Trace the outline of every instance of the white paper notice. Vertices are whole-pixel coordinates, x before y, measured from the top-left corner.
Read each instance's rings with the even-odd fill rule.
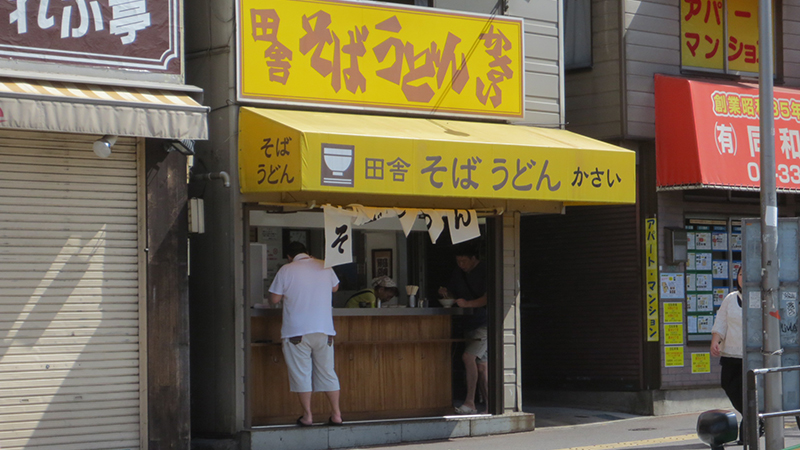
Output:
[[[480,230],[478,224],[478,219],[475,210],[462,210],[457,209],[453,210],[446,210],[445,215],[448,219],[449,228],[451,236],[452,243],[456,244],[480,237]]]
[[[767,226],[773,227],[777,226],[777,220],[778,212],[777,207],[773,206],[767,206],[765,213],[765,221]]]
[[[324,267],[327,268],[352,262],[352,222],[354,214],[343,209],[327,205],[323,206],[324,216],[325,240],[325,262]]]
[[[760,291],[756,291],[754,292],[750,292],[749,295],[748,300],[749,308],[752,309],[759,309],[761,306],[761,295]]]
[[[690,333],[697,333],[697,317],[692,315],[688,316],[687,317],[687,332]]]
[[[698,333],[711,333],[713,326],[713,316],[697,316],[697,329]]]

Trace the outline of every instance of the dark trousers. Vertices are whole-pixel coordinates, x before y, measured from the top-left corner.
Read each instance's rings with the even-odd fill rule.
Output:
[[[741,414],[743,414],[743,399],[742,358],[720,357],[720,363],[722,367],[721,374],[721,386],[735,409]]]

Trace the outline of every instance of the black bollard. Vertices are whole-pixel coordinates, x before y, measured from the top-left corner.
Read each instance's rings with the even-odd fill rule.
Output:
[[[710,410],[700,414],[697,423],[697,434],[701,441],[711,446],[711,450],[722,450],[725,443],[737,440],[738,430],[737,418],[734,412],[722,410]]]

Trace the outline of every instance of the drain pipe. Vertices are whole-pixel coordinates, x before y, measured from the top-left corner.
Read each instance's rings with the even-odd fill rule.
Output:
[[[192,176],[192,180],[196,181],[209,180],[219,179],[223,180],[224,187],[229,188],[230,186],[230,176],[224,171],[214,173],[196,174]]]

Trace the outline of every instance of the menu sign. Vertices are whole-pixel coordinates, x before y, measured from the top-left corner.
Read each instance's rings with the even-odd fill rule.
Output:
[[[0,2],[0,58],[69,64],[106,67],[172,74],[181,74],[181,59],[179,18],[181,12],[177,0],[156,1],[138,0],[68,0],[64,1],[46,0],[8,0]]]

